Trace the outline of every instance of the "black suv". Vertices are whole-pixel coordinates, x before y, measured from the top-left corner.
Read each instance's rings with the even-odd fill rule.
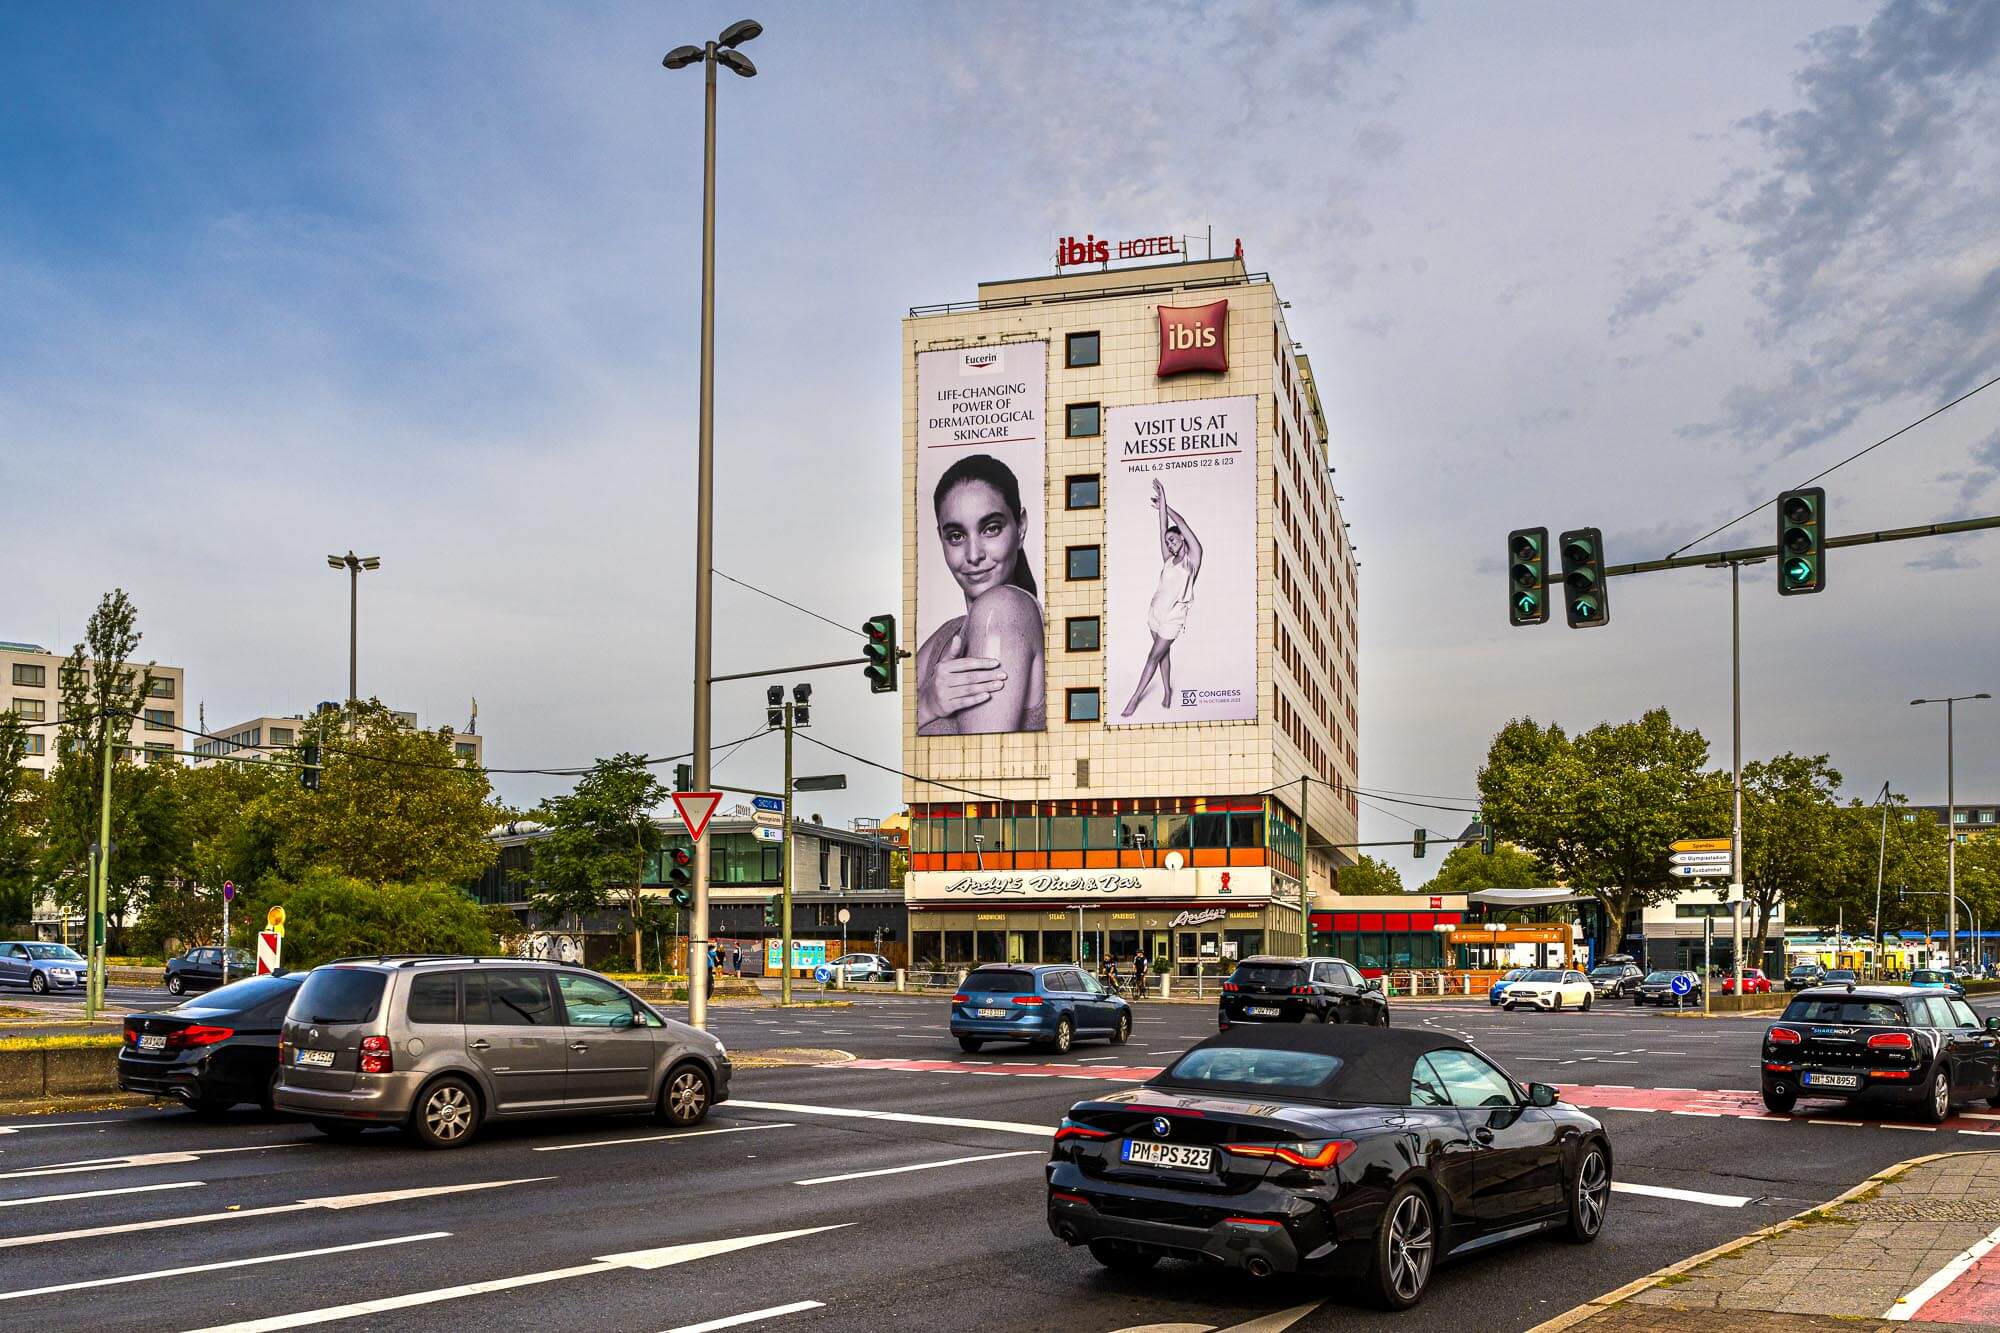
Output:
[[[1823,984],[1826,977],[1825,969],[1815,961],[1794,965],[1787,973],[1783,987],[1788,991],[1808,989]]]
[[[1606,961],[1591,969],[1587,976],[1597,997],[1606,999],[1621,998],[1636,991],[1644,979],[1642,971],[1633,963]]]
[[[1948,1117],[1952,1104],[1981,1100],[2000,1107],[2000,1015],[1982,1020],[1964,1000],[1936,991],[1909,986],[1843,986],[1808,989],[1792,999],[1781,1018],[1767,1030],[1762,1053],[1762,1097],[1771,1112],[1788,1113],[1799,1096],[1895,1102],[1913,1107],[1925,1122],[1936,1125]]]
[[[1340,1023],[1389,1026],[1389,1004],[1379,981],[1363,979],[1353,966],[1338,958],[1257,956],[1242,961],[1224,984],[1217,1017],[1220,1030],[1238,1023],[1281,1022]]]

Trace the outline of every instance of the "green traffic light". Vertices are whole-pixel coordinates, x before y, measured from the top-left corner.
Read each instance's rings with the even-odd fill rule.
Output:
[[[1587,597],[1579,597],[1572,600],[1572,609],[1574,617],[1580,621],[1587,621],[1596,619],[1599,613],[1598,605],[1595,600]]]
[[[1524,593],[1517,597],[1515,605],[1518,614],[1524,617],[1531,616],[1539,609],[1539,599],[1534,593]]]
[[[1804,586],[1813,582],[1814,568],[1809,560],[1801,558],[1787,561],[1784,567],[1785,578],[1793,586]]]

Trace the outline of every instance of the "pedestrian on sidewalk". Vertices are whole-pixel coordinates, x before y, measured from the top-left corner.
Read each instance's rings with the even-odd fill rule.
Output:
[[[740,979],[742,975],[742,950],[740,942],[732,945],[731,954],[731,964],[733,974]]]
[[[1144,985],[1148,964],[1148,958],[1142,949],[1136,953],[1133,961],[1134,993],[1135,998],[1144,995]]]

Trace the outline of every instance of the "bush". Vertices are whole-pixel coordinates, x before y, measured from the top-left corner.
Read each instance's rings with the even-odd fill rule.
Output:
[[[314,870],[295,883],[267,879],[247,902],[236,944],[254,948],[256,931],[264,925],[270,907],[282,904],[286,913],[283,960],[287,967],[310,967],[341,956],[394,953],[494,954],[498,950],[490,912],[456,887],[438,884],[387,884],[376,886],[327,870]]]

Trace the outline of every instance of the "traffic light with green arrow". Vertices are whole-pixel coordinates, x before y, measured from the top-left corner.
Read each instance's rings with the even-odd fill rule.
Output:
[[[1515,530],[1509,535],[1510,624],[1517,626],[1545,623],[1549,618],[1546,558],[1547,554],[1548,530],[1543,527]]]
[[[1777,503],[1779,593],[1786,596],[1816,593],[1824,589],[1826,576],[1824,519],[1825,491],[1818,486],[1783,492]]]
[[[669,852],[671,867],[668,873],[669,897],[676,907],[686,908],[691,906],[693,900],[690,886],[692,854],[686,846],[674,846]]]
[[[1569,627],[1596,627],[1608,624],[1608,592],[1601,532],[1595,527],[1562,532],[1560,540],[1566,616]]]
[[[896,692],[898,688],[898,648],[895,616],[886,614],[873,617],[862,627],[867,641],[863,652],[867,660],[864,669],[872,693]]]

